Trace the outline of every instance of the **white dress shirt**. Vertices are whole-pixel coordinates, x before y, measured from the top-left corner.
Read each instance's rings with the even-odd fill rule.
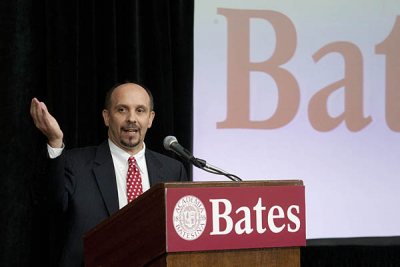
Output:
[[[126,182],[127,173],[128,169],[128,160],[131,155],[117,146],[109,139],[108,141],[113,161],[116,177],[117,188],[118,190],[119,206],[120,208],[124,207],[127,203]],[[134,156],[137,162],[140,172],[142,181],[143,193],[150,188],[150,185],[147,168],[145,157],[145,144],[143,144],[143,149],[136,154]]]
[[[120,209],[127,204],[126,183],[126,179],[128,168],[128,160],[131,155],[117,146],[108,138],[108,142],[110,149],[113,161],[116,179],[118,193],[119,207]],[[134,156],[137,162],[140,172],[142,181],[143,193],[150,188],[150,184],[145,157],[145,144],[143,144],[143,149],[136,154]],[[64,147],[64,144],[62,148],[53,148],[47,144],[48,151],[50,158],[55,158],[62,154]]]

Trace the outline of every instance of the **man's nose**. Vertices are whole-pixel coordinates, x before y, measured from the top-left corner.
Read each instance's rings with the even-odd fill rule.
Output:
[[[130,122],[136,122],[137,118],[136,117],[136,113],[134,111],[130,111],[129,113],[128,111],[127,117],[127,121]]]

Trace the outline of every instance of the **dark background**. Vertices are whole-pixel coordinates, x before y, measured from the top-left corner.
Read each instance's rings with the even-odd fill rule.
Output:
[[[132,81],[142,83],[152,91],[155,101],[156,119],[146,139],[146,146],[162,153],[166,153],[162,147],[162,140],[167,135],[175,135],[181,144],[192,149],[193,69],[193,28],[194,0],[106,0],[102,1],[56,0],[0,1],[0,133],[1,145],[0,230],[0,266],[52,266],[52,247],[56,243],[52,219],[48,209],[49,204],[46,195],[46,185],[43,181],[45,139],[34,126],[29,115],[29,108],[32,97],[37,97],[46,103],[50,111],[58,120],[64,132],[66,147],[97,145],[106,138],[106,129],[103,124],[101,114],[105,92],[117,82]],[[367,239],[357,240],[308,240],[308,247],[302,249],[302,266],[400,266],[400,254],[398,238]],[[186,165],[190,174],[190,167]]]

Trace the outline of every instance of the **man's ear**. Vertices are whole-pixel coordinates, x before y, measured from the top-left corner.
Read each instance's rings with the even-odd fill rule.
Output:
[[[105,108],[102,112],[102,114],[105,126],[109,127],[109,111],[106,109]]]
[[[153,111],[150,112],[150,117],[148,125],[148,128],[151,128],[152,124],[153,121],[155,116],[155,112]]]

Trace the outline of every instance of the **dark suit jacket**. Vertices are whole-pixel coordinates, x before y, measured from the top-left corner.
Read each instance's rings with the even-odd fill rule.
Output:
[[[86,232],[111,215],[119,209],[118,197],[114,167],[108,143],[107,141],[96,147],[89,147],[69,150],[64,152],[57,158],[51,161],[49,170],[50,178],[50,186],[56,209],[62,211],[63,223],[65,228],[59,266],[72,267],[79,266],[83,266],[83,236]],[[161,182],[174,181],[188,181],[187,174],[181,162],[150,150],[146,149],[145,156],[151,186]]]

